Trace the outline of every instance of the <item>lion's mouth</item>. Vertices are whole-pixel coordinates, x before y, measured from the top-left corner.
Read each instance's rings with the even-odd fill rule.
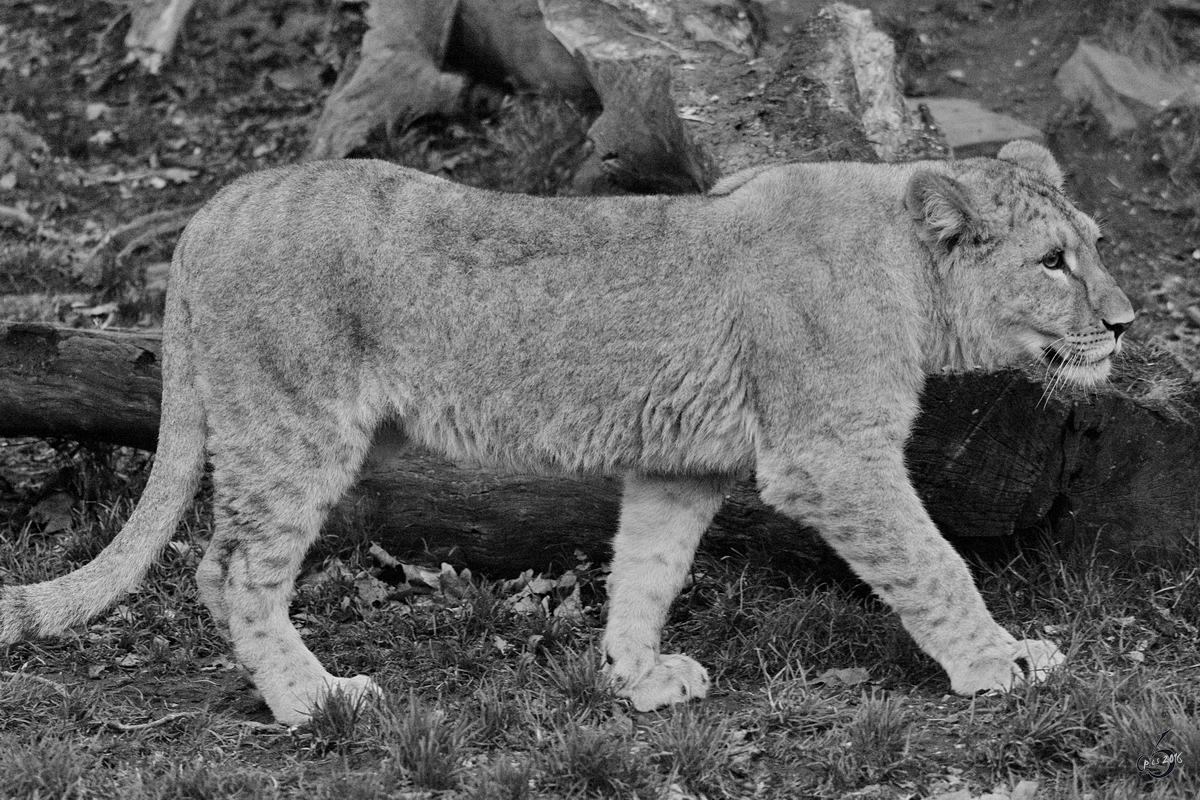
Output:
[[[1048,374],[1055,375],[1055,380],[1085,386],[1094,385],[1105,380],[1111,368],[1111,353],[1090,353],[1067,349],[1060,349],[1052,345],[1046,345],[1040,348],[1041,359],[1048,369]]]
[[[1048,366],[1057,368],[1070,366],[1084,368],[1103,367],[1109,362],[1111,353],[1098,354],[1072,353],[1065,354],[1057,348],[1048,344],[1041,349],[1042,360]]]

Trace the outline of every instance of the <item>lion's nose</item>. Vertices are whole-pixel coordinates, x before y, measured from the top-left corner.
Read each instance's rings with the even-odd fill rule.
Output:
[[[1133,320],[1131,319],[1126,322],[1110,322],[1107,320],[1103,320],[1104,327],[1112,332],[1116,341],[1119,341],[1121,337],[1129,327]]]

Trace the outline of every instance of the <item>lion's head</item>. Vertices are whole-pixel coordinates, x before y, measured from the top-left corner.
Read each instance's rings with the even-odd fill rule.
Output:
[[[952,364],[998,367],[1032,356],[1054,370],[1056,378],[1090,385],[1106,378],[1125,331],[1135,318],[1131,304],[1101,263],[1096,247],[1100,232],[1096,223],[1072,204],[1062,192],[1063,174],[1048,150],[1032,142],[1018,141],[1004,147],[996,159],[970,159],[950,165],[948,170],[923,169],[914,174],[907,188],[906,205],[917,225],[918,236],[934,256],[947,338],[943,348]]]

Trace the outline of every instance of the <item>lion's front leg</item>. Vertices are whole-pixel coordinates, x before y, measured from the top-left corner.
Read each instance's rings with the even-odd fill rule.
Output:
[[[663,655],[659,652],[661,633],[671,604],[682,587],[700,539],[721,504],[726,484],[725,479],[698,479],[628,475],[625,480],[619,530],[614,541],[614,553],[608,585],[609,609],[603,644],[609,677],[618,695],[630,699],[637,711],[646,711],[706,695],[709,681],[705,668],[683,654]]]
[[[895,611],[918,645],[948,672],[954,692],[966,695],[993,689],[1007,690],[1025,680],[1038,681],[1065,659],[1052,641],[1018,641],[995,622],[985,605],[962,558],[938,532],[907,477],[900,448],[879,442],[864,455],[846,452],[844,442],[836,449],[807,448],[801,457],[782,458],[777,455],[760,458],[758,477],[763,500],[786,513],[814,525],[863,580]]]

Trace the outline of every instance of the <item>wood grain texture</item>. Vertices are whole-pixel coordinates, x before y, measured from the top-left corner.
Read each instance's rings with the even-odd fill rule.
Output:
[[[61,328],[39,324],[0,324],[0,436],[34,436],[115,443],[153,450],[157,441],[161,380],[160,357],[161,336],[156,335]]]

